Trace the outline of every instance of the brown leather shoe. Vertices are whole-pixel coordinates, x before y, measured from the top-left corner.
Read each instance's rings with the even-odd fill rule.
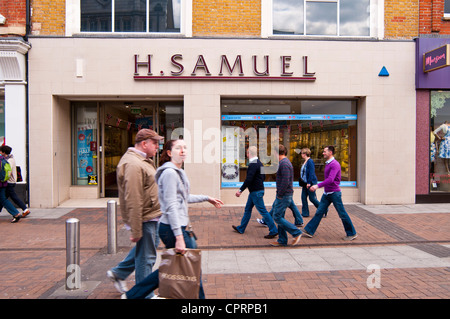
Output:
[[[300,239],[302,235],[301,233],[300,235],[299,235],[296,237],[294,237],[291,243],[292,246],[293,244],[293,246],[299,243]]]
[[[274,238],[278,236],[278,234],[271,235],[269,234],[267,235],[265,235],[264,238],[269,239],[270,239]]]

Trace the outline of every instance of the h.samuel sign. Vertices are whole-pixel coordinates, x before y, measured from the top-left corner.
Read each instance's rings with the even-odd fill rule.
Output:
[[[137,53],[134,57],[134,80],[159,80],[163,79],[194,80],[281,80],[312,81],[316,81],[315,72],[309,72],[308,67],[308,57],[294,58],[291,56],[283,55],[273,59],[268,55],[261,57],[254,55],[250,57],[244,57],[241,55],[234,56],[230,58],[226,55],[221,55],[214,58],[207,58],[203,55],[198,55],[196,58],[185,61],[182,54],[175,54],[168,58],[165,63],[159,63],[164,65],[154,65],[154,58],[152,54],[148,54],[145,59],[141,59]]]

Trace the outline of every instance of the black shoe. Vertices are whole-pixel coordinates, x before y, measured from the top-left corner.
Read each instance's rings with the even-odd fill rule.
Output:
[[[232,225],[232,227],[237,233],[242,234],[242,233],[238,231],[237,227],[234,225]]]
[[[307,237],[311,238],[314,236],[312,235],[305,230],[304,229],[302,234]]]
[[[278,236],[278,234],[272,234],[274,235],[269,234],[267,235],[265,235],[264,238],[269,239],[270,239],[274,238]]]
[[[12,220],[11,219],[11,223],[16,223],[21,219],[21,215],[19,214],[15,216],[14,216]]]

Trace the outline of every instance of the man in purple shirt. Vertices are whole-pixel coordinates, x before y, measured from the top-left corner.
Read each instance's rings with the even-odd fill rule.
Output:
[[[352,222],[343,205],[341,191],[339,186],[341,179],[341,168],[339,162],[334,158],[335,146],[328,146],[324,148],[323,154],[326,164],[324,171],[324,181],[316,185],[311,186],[309,190],[314,191],[318,188],[324,187],[324,192],[314,217],[311,220],[305,227],[303,232],[305,236],[312,238],[315,232],[318,227],[323,216],[327,211],[328,207],[332,202],[342,221],[346,234],[345,240],[349,241],[353,240],[358,236]]]

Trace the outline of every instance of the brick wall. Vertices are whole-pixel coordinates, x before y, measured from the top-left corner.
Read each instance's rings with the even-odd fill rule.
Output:
[[[244,1],[232,0],[193,0],[193,7],[192,28],[193,36],[214,36],[237,37],[259,37],[261,34],[261,0],[248,0]]]
[[[411,39],[418,36],[419,22],[418,24],[419,14],[419,0],[385,0],[385,39]]]
[[[24,36],[26,31],[26,0],[13,0],[15,1],[7,0],[0,0],[0,12],[6,19],[6,23],[0,26],[0,36],[5,36],[9,35],[16,36]]]
[[[444,8],[444,0],[420,0],[420,6],[419,29],[419,33],[423,35],[424,34],[431,34],[450,35],[450,20],[443,20]]]
[[[34,35],[65,35],[65,0],[31,0],[32,15],[31,20],[31,33]]]

